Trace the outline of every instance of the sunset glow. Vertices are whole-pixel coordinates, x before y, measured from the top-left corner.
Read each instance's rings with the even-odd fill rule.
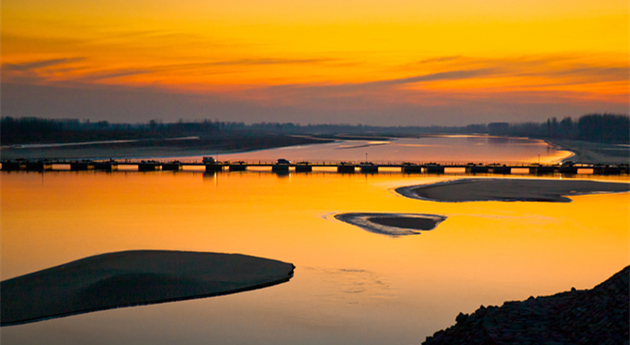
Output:
[[[514,121],[538,120],[553,116],[578,116],[590,111],[627,113],[629,103],[630,5],[627,1],[533,1],[518,3],[492,0],[432,2],[402,1],[337,1],[301,2],[278,0],[261,2],[248,0],[220,1],[145,1],[7,0],[2,5],[2,77],[5,114],[11,116],[46,116],[40,109],[24,105],[24,93],[44,86],[67,92],[96,89],[164,93],[193,98],[205,105],[180,114],[159,114],[167,119],[202,117],[200,108],[224,120],[261,121],[330,122],[414,124],[444,124],[481,122],[505,118]],[[88,117],[116,120],[117,112],[87,115],[70,106],[65,117]],[[233,105],[257,108],[251,115]],[[313,115],[322,115],[321,121],[312,120]],[[513,109],[527,103],[529,109]],[[445,114],[443,118],[430,117],[437,113]],[[307,111],[310,117],[295,115]],[[142,100],[134,100],[142,109]]]

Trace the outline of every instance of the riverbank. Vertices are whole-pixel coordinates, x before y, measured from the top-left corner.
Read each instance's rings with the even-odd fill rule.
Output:
[[[570,196],[598,193],[605,193],[626,192],[630,191],[630,183],[616,183],[582,180],[558,180],[536,179],[458,179],[435,184],[400,187],[394,190],[399,194],[409,198],[434,201],[449,202],[494,201],[526,201],[549,202],[571,202]]]
[[[261,135],[259,136],[221,136],[206,138],[184,138],[120,141],[50,145],[14,147],[3,147],[0,153],[1,159],[16,159],[20,158],[29,159],[115,159],[138,158],[156,158],[175,157],[198,156],[234,153],[291,146],[329,143],[335,141],[325,139],[302,136],[274,135]]]
[[[576,163],[595,164],[630,164],[630,145],[612,144],[601,143],[570,140],[564,140],[559,139],[551,141],[547,141],[549,145],[555,146],[563,150],[573,151],[574,155],[565,159],[564,161],[571,161]]]
[[[236,254],[192,252],[138,250],[103,254],[82,259],[0,282],[1,326],[22,324],[41,320],[115,308],[223,295],[266,287],[288,281],[293,275],[294,265],[279,261]]]
[[[538,344],[628,344],[629,334],[629,266],[590,290],[575,290],[537,298],[531,297],[525,301],[517,302],[506,302],[500,307],[481,307],[470,315],[461,313],[456,318],[456,324],[429,337],[422,344],[428,345],[453,344]]]

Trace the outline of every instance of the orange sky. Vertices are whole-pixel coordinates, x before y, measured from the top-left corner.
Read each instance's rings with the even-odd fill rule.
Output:
[[[223,1],[73,0],[7,0],[2,3],[2,58],[3,116],[73,117],[116,120],[135,116],[140,122],[155,117],[171,120],[209,117],[235,121],[290,121],[303,123],[332,122],[423,125],[484,122],[501,119],[514,121],[543,120],[551,116],[578,116],[594,111],[628,113],[630,94],[630,4],[625,0],[577,0],[510,2],[495,0],[424,2],[407,0],[381,1],[351,1],[345,0],[309,2],[282,0],[264,1],[242,0]],[[172,96],[172,102],[154,110],[150,98],[132,95]],[[96,90],[127,93],[125,100],[117,96],[85,95]],[[113,107],[107,112],[95,107],[100,102],[117,105],[125,102],[127,107]],[[71,99],[93,99],[90,104],[67,105]],[[64,101],[65,106],[52,102],[48,97]]]

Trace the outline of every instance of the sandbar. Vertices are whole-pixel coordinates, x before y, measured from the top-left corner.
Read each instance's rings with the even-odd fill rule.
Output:
[[[439,215],[421,214],[385,213],[343,213],[333,216],[339,220],[351,224],[373,233],[395,237],[420,234],[420,231],[426,231],[434,229],[440,223],[447,218]]]
[[[630,191],[630,183],[603,182],[583,180],[557,180],[535,179],[460,179],[435,184],[408,186],[395,189],[397,193],[410,198],[433,201],[450,202],[491,201],[518,201],[551,202],[571,202],[570,196],[599,193],[614,193]]]
[[[261,288],[286,282],[293,276],[294,266],[285,262],[237,254],[169,251],[139,250],[103,254],[82,259],[0,282],[1,326],[13,325],[107,309],[223,295]]]

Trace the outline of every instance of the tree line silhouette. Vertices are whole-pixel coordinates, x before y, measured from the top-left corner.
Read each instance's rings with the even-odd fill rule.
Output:
[[[630,119],[627,115],[607,114],[589,114],[581,117],[577,121],[573,121],[571,117],[566,117],[559,122],[555,117],[549,119],[545,122],[539,123],[532,122],[511,124],[507,123],[491,123],[487,125],[488,133],[492,135],[511,136],[523,136],[541,138],[578,140],[607,143],[628,143],[630,140]]]
[[[518,123],[496,122],[487,124],[475,124],[459,127],[430,126],[426,127],[410,126],[384,127],[380,126],[337,124],[316,124],[302,125],[290,123],[258,123],[247,125],[242,122],[225,122],[205,120],[201,121],[166,123],[153,119],[147,123],[132,124],[110,123],[106,121],[91,122],[74,119],[47,119],[31,117],[14,118],[10,117],[2,117],[0,124],[0,141],[2,145],[9,145],[43,143],[60,143],[117,140],[165,139],[195,136],[213,139],[247,137],[258,137],[266,135],[300,134],[321,135],[343,134],[350,135],[415,136],[425,134],[474,134],[487,133],[491,135],[559,139],[566,139],[612,143],[630,143],[630,119],[627,115],[605,114],[589,114],[581,117],[575,122],[570,116],[558,121],[555,117],[541,123],[535,122]]]

